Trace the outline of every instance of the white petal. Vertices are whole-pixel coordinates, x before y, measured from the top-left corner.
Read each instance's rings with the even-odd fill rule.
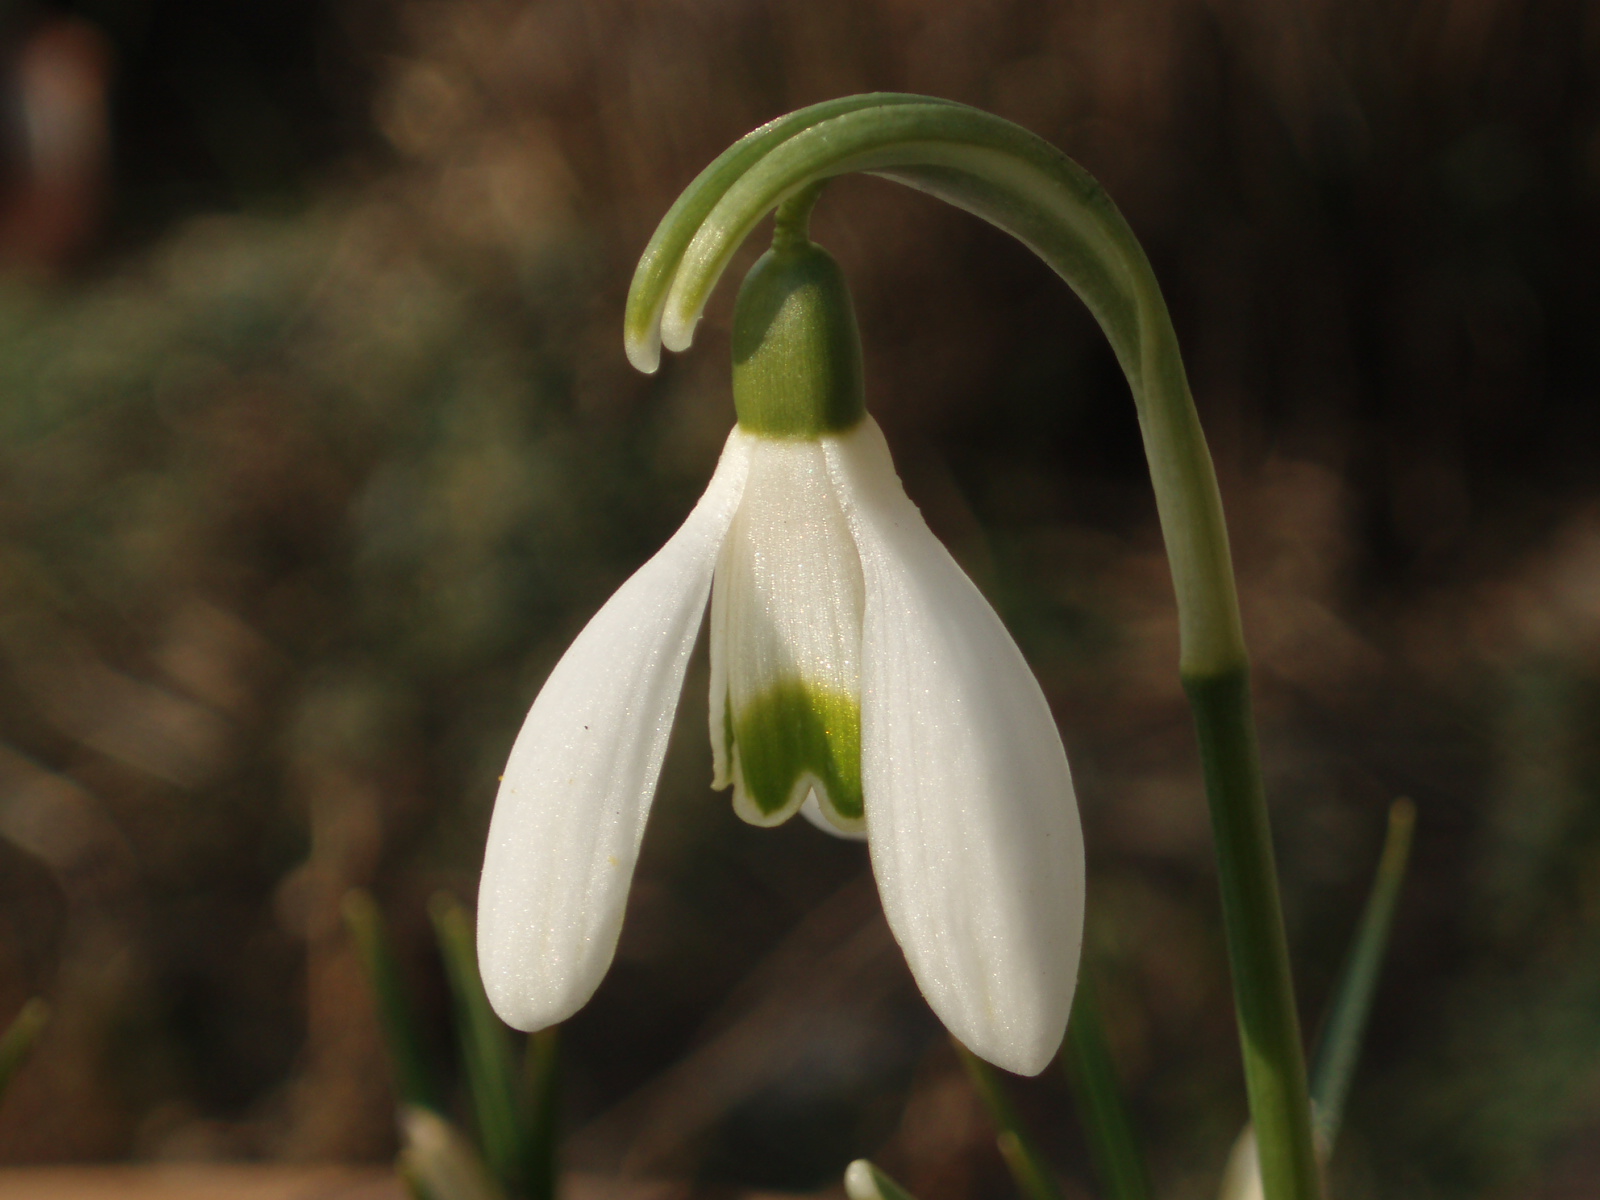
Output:
[[[814,787],[829,807],[849,805],[855,820],[834,814],[844,827],[859,826],[859,791],[855,773],[856,702],[859,692],[863,581],[851,531],[841,509],[821,443],[812,439],[753,437],[747,483],[717,564],[710,619],[711,673],[710,723],[714,760],[714,786],[734,785],[734,807],[743,819],[759,825],[776,825],[791,817]],[[728,721],[740,728],[755,707],[785,687],[803,688],[807,695],[849,710],[849,797],[830,793],[821,763],[791,763],[785,754],[763,759],[761,746],[729,746]],[[818,773],[808,779],[788,768],[808,765]],[[784,789],[787,802],[775,803],[774,787]],[[759,779],[762,804],[749,793]],[[777,769],[763,778],[758,762]]]
[[[814,790],[807,795],[800,809],[800,815],[816,828],[841,840],[865,842],[868,836],[865,828],[855,829],[845,829],[840,827],[836,820],[825,814]]]
[[[887,917],[923,993],[946,1026],[975,1053],[1022,1075],[1042,1071],[1060,1046],[1075,986],[1083,918],[1084,854],[1074,796],[1061,740],[1039,685],[992,608],[933,535],[902,489],[881,433],[870,417],[851,433],[823,439],[862,561],[866,587],[862,674],[862,770],[871,857]]]
[[[511,752],[490,826],[478,902],[478,960],[488,996],[502,1019],[518,1029],[533,1030],[559,1022],[584,1004],[598,985],[614,954],[631,879],[690,655],[705,608],[716,558],[742,492],[748,468],[749,435],[733,431],[707,491],[674,537],[624,584],[586,626],[552,672],[532,707]]]
[[[726,614],[724,605],[718,603],[716,589],[713,585],[708,626],[709,684],[708,724],[712,748],[713,789],[722,790],[734,781],[734,748],[732,743],[731,716],[728,706],[728,686],[724,627]]]

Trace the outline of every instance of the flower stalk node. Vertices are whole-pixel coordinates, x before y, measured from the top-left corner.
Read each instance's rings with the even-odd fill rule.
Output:
[[[811,215],[827,181],[820,180],[802,188],[780,203],[774,213],[773,246],[777,249],[788,249],[809,244],[809,223]]]

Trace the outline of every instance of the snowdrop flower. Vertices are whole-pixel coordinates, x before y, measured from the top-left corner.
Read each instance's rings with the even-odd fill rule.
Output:
[[[756,825],[775,825],[802,811],[815,823],[848,836],[864,834],[887,919],[929,1004],[953,1033],[977,1054],[1012,1071],[1037,1074],[1052,1058],[1063,1035],[1075,985],[1083,910],[1083,848],[1066,758],[1043,693],[997,616],[906,497],[877,424],[863,411],[860,352],[850,300],[837,264],[803,237],[777,240],[743,285],[734,322],[735,399],[739,417],[706,492],[676,534],[597,613],[551,673],[520,731],[502,780],[488,839],[478,907],[479,961],[491,1003],[508,1024],[531,1031],[562,1020],[587,1002],[610,964],[688,660],[709,598],[714,786],[732,787],[735,812]]]

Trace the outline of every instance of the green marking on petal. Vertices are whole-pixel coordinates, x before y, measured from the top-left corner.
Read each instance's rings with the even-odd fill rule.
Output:
[[[858,827],[864,816],[860,767],[860,707],[855,698],[794,681],[784,681],[773,686],[742,708],[733,720],[733,736],[745,796],[763,816],[772,817],[797,809],[805,794],[795,797],[796,784],[809,775],[825,813],[846,829]]]

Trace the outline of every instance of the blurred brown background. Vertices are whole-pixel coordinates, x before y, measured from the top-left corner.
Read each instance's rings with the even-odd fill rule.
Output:
[[[1064,0],[110,0],[12,4],[0,9],[0,1021],[41,992],[58,1016],[0,1111],[0,1161],[245,1158],[378,1160],[394,1150],[388,1073],[336,904],[351,885],[375,890],[445,1053],[444,997],[423,908],[441,886],[470,899],[496,774],[541,679],[586,617],[672,530],[704,483],[731,418],[723,293],[693,350],[644,379],[621,356],[621,307],[632,265],[660,214],[700,167],[748,128],[796,106],[857,90],[917,90],[982,105],[1058,143],[1102,179],[1146,244],[1171,302],[1233,521],[1306,1028],[1326,1003],[1395,795],[1419,803],[1418,854],[1334,1175],[1340,1197],[1586,1197],[1600,1173],[1600,408],[1600,8],[1574,0]],[[1244,1113],[1204,807],[1175,665],[1175,625],[1131,408],[1109,351],[1074,299],[1021,248],[971,219],[880,180],[834,184],[814,224],[855,284],[871,398],[915,499],[1005,615],[1047,687],[1073,760],[1091,853],[1090,962],[1163,1196],[1208,1196]],[[927,1200],[1008,1194],[988,1126],[882,924],[861,849],[794,827],[747,829],[709,788],[702,664],[693,669],[615,969],[567,1034],[569,1159],[583,1168],[692,1180],[698,1189],[831,1187],[848,1158],[870,1152]],[[1095,1187],[1059,1075],[1018,1088],[1073,1197]]]

